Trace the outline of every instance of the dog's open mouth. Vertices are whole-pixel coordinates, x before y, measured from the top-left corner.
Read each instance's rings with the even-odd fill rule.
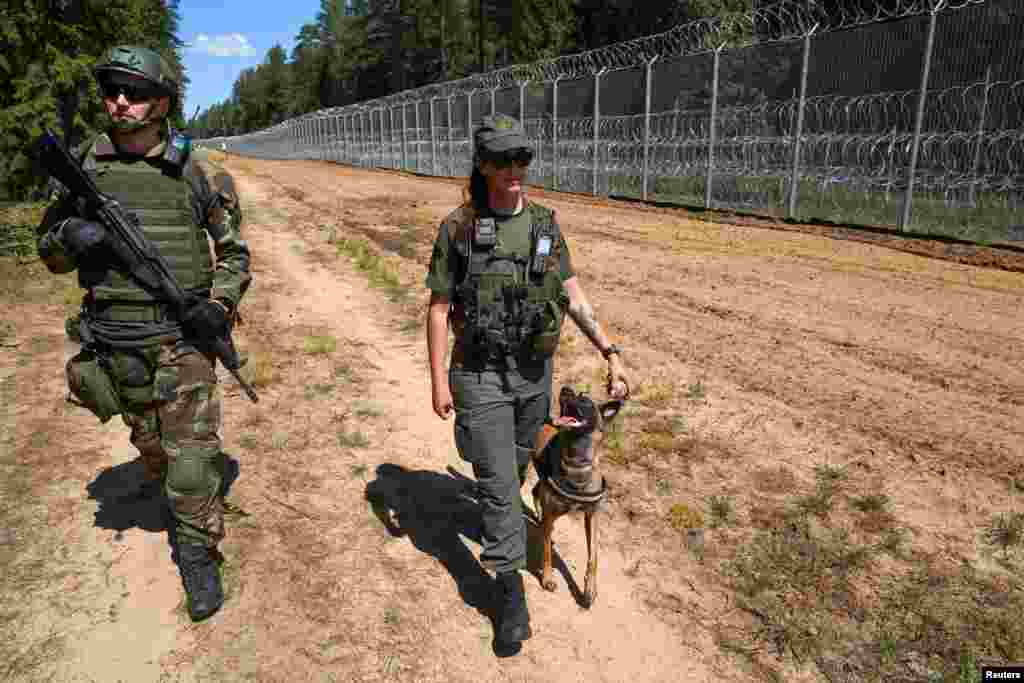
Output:
[[[554,420],[554,425],[558,427],[579,430],[591,430],[595,428],[597,423],[597,408],[592,400],[584,394],[577,394],[568,387],[563,387],[560,396],[560,416]]]

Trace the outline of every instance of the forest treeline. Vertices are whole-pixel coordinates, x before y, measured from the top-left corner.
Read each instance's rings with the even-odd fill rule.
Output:
[[[371,99],[436,82],[452,80],[501,67],[579,52],[666,30],[681,22],[724,13],[751,10],[753,0],[474,0],[323,0],[316,18],[302,26],[289,53],[280,45],[270,47],[260,65],[244,70],[233,85],[230,97],[199,114],[193,133],[202,137],[255,131],[303,113]]]

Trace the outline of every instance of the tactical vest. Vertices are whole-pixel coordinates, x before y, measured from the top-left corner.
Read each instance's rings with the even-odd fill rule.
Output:
[[[526,209],[530,214],[529,254],[497,247],[481,228],[482,220],[478,217],[455,243],[455,248],[464,261],[464,276],[457,286],[455,302],[463,307],[465,318],[461,341],[468,358],[494,362],[526,357],[545,358],[552,356],[558,344],[568,298],[561,281],[558,254],[560,231],[553,219],[553,211],[530,202]]]
[[[128,163],[97,155],[94,181],[101,192],[116,199],[129,217],[136,216],[144,233],[167,263],[171,273],[185,291],[203,292],[212,289],[214,266],[204,229],[196,223],[192,210],[188,180],[165,175],[160,169],[142,161]],[[119,319],[129,320],[123,315],[131,310],[138,310],[140,323],[152,319],[146,309],[153,309],[154,298],[121,273],[109,269],[101,280],[91,287],[93,302],[100,307],[120,310]]]

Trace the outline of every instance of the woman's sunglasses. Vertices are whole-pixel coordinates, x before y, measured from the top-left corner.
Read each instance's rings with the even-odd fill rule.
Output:
[[[149,85],[135,85],[106,81],[99,84],[100,89],[104,98],[115,100],[123,93],[126,99],[130,102],[142,102],[160,97],[164,95],[162,91]]]
[[[492,164],[499,169],[506,169],[514,166],[523,167],[527,167],[532,162],[533,154],[530,150],[524,149],[517,150],[485,156],[484,160]]]

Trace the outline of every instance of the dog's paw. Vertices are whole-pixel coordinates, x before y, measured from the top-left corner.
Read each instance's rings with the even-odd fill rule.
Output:
[[[542,580],[542,585],[545,590],[552,592],[557,589],[557,585],[556,581],[552,578]]]

